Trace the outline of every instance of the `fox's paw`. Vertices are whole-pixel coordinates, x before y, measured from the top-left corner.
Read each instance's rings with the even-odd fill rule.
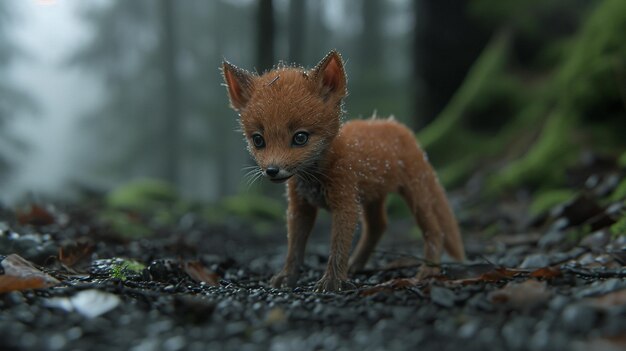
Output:
[[[345,291],[352,290],[356,289],[356,286],[347,280],[341,280],[341,279],[324,275],[315,285],[315,292],[328,292]]]
[[[299,276],[297,273],[290,273],[283,270],[277,274],[272,277],[270,281],[270,285],[274,288],[288,287],[292,288],[296,286]]]
[[[420,268],[416,275],[415,279],[420,280],[424,280],[430,277],[436,276],[440,274],[440,269],[439,267],[429,266],[423,264]]]

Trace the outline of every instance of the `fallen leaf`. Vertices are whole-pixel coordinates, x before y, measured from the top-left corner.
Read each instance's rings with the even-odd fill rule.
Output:
[[[183,268],[186,273],[194,280],[199,282],[203,282],[209,285],[215,286],[219,286],[219,277],[216,273],[209,270],[199,261],[189,261],[184,264]]]
[[[5,257],[0,256],[1,265],[0,280],[0,293],[18,290],[37,289],[46,288],[60,283],[58,280],[51,276],[34,267],[32,263],[28,261],[16,254],[12,254]]]
[[[497,269],[498,267],[491,263],[479,263],[475,264],[470,264],[466,265],[462,264],[446,265],[442,266],[442,274],[446,279],[451,280],[458,280],[478,277],[483,274],[491,272]]]
[[[543,267],[545,268],[540,268],[530,273],[530,277],[541,279],[550,279],[562,276],[562,272],[560,268],[558,267]]]
[[[33,203],[28,210],[22,211],[18,211],[16,215],[19,223],[23,225],[29,224],[38,226],[47,225],[55,223],[55,218],[49,211],[42,207]]]
[[[120,298],[116,295],[96,289],[90,289],[88,290],[84,290],[71,297],[57,297],[48,299],[45,304],[49,307],[58,308],[70,312],[75,311],[88,318],[94,318],[116,308],[121,302]]]
[[[533,307],[545,302],[550,298],[551,293],[547,288],[546,284],[533,279],[530,279],[520,283],[514,282],[509,282],[506,286],[489,294],[488,298],[493,303],[500,303],[507,304],[515,308]]]
[[[78,240],[67,244],[59,248],[59,261],[63,264],[68,267],[73,267],[80,263],[86,263],[83,261],[86,261],[94,250],[94,244],[87,240]]]
[[[456,285],[458,284],[465,285],[483,283],[487,282],[488,283],[504,281],[512,279],[519,276],[524,276],[528,274],[528,270],[518,269],[512,269],[501,267],[497,267],[490,271],[480,274],[480,276],[473,278],[469,278],[447,281],[446,284]]]

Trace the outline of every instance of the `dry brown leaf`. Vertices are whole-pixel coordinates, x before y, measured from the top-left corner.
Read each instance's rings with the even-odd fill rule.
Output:
[[[560,268],[558,267],[544,267],[531,272],[529,276],[534,278],[543,279],[550,279],[562,276],[562,272]]]
[[[460,279],[448,281],[447,280],[446,284],[458,285],[456,284],[465,285],[483,283],[488,282],[486,283],[499,282],[509,280],[519,276],[524,276],[529,272],[526,270],[516,269],[512,269],[501,267],[497,267],[491,271],[483,273],[480,276],[473,278]]]
[[[551,293],[547,288],[546,284],[533,279],[530,279],[520,283],[514,282],[509,282],[506,286],[489,294],[489,300],[493,303],[504,303],[516,308],[533,307],[546,301],[550,298]]]
[[[219,276],[214,272],[207,269],[201,262],[197,261],[187,261],[183,267],[185,272],[193,279],[199,282],[203,282],[209,285],[215,286],[219,286]]]
[[[5,257],[1,262],[1,266],[3,271],[0,275],[0,293],[19,290],[38,289],[46,288],[60,283],[58,280],[34,267],[33,264],[16,254],[12,254]]]
[[[24,225],[29,224],[38,226],[47,225],[55,223],[55,219],[53,215],[47,210],[39,205],[33,204],[28,210],[22,211],[17,211],[17,218],[20,224]]]
[[[74,242],[67,244],[59,248],[59,261],[63,264],[68,267],[72,267],[81,261],[89,257],[93,251],[95,246],[92,242],[84,240],[79,240]]]

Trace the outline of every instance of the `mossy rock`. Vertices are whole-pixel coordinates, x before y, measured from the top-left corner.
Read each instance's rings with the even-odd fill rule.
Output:
[[[162,205],[174,203],[178,198],[177,192],[170,184],[159,180],[149,179],[143,179],[129,183],[118,188],[111,192],[106,198],[106,203],[110,208],[119,209],[123,209],[141,211],[149,211]]]
[[[111,277],[119,279],[123,281],[137,277],[141,275],[146,266],[140,262],[133,260],[117,259],[112,262],[111,268]]]

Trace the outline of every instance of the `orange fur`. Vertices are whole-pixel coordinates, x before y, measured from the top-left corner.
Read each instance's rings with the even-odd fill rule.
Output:
[[[330,253],[326,272],[315,288],[321,291],[339,290],[349,287],[347,271],[357,271],[363,268],[385,229],[387,221],[384,206],[386,195],[396,191],[405,199],[423,233],[425,245],[425,259],[436,265],[420,268],[418,279],[436,273],[443,247],[456,259],[463,260],[465,256],[462,241],[456,221],[436,174],[409,129],[392,119],[357,120],[341,124],[342,102],[347,93],[345,73],[340,55],[333,50],[312,70],[289,67],[280,67],[260,76],[254,75],[225,62],[223,71],[232,107],[240,113],[240,121],[251,155],[255,158],[261,173],[276,182],[287,181],[288,197],[288,251],[285,266],[272,280],[272,286],[294,286],[297,282],[307,240],[315,220],[318,206],[330,210],[332,222]],[[353,235],[360,216],[363,222],[363,232],[352,256],[348,259]]]

